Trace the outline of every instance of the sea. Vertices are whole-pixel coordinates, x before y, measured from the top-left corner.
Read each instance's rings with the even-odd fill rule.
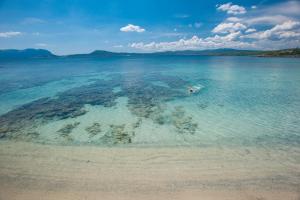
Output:
[[[191,56],[169,55],[133,55],[131,56],[96,57],[70,57],[0,60],[0,140],[17,141],[54,145],[84,145],[112,147],[188,147],[203,148],[207,147],[226,148],[236,147],[240,148],[257,147],[273,150],[279,149],[283,151],[300,147],[300,58],[277,58],[236,56]]]

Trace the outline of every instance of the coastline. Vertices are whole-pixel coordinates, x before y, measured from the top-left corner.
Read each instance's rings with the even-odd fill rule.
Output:
[[[248,149],[228,148],[192,148],[187,147],[177,148],[154,148],[118,147],[114,148],[82,146],[63,146],[45,145],[22,142],[0,141],[0,199],[102,199],[200,199],[257,199],[300,199],[300,182],[299,176],[300,172],[299,153],[299,148],[291,149],[287,152],[268,150],[261,147]]]

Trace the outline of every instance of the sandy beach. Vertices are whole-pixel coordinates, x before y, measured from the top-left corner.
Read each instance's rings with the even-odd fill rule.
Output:
[[[255,199],[259,200],[266,199],[287,199],[296,200],[300,198],[300,175],[299,149],[291,149],[287,155],[286,151],[271,152],[261,148],[250,149],[216,148],[152,148],[116,147],[112,148],[81,146],[59,146],[35,144],[22,142],[0,141],[0,200],[20,199],[24,200],[45,199],[170,199]]]

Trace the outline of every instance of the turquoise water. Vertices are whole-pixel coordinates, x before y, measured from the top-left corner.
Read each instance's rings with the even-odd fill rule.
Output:
[[[300,59],[290,58],[223,57],[189,56],[150,56],[148,57],[104,58],[74,58],[44,59],[9,61],[0,61],[0,134],[1,140],[13,140],[66,145],[143,146],[238,146],[291,147],[299,146],[300,142]],[[196,87],[200,88],[194,93],[189,93],[188,87]]]

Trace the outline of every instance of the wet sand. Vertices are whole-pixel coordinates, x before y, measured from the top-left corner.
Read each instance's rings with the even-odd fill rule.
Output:
[[[262,148],[223,148],[219,147],[195,148],[144,148],[130,147],[126,148],[120,147],[109,148],[84,146],[63,146],[45,145],[22,142],[0,141],[0,200],[20,199],[24,200],[59,199],[73,200],[80,199],[104,199],[108,200],[135,199],[165,199],[203,199],[232,200],[251,199],[260,200],[271,199],[300,200],[300,148],[294,148],[272,151]]]

